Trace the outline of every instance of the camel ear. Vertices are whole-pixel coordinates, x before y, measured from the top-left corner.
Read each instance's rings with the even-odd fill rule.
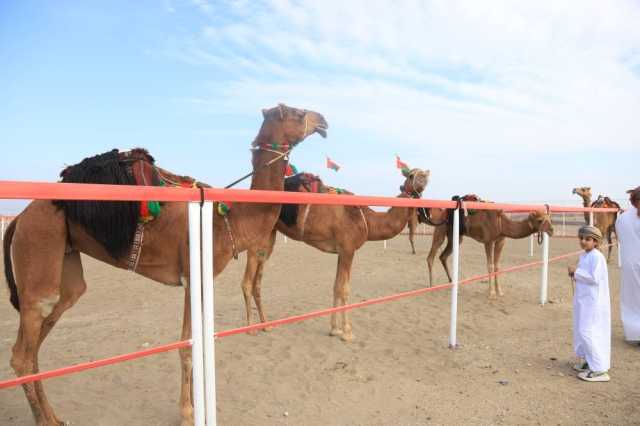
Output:
[[[263,117],[264,118],[266,119],[268,113],[268,109],[262,109],[262,113]]]
[[[425,174],[428,178],[429,177],[431,172],[430,171],[428,168],[426,171],[425,169]]]

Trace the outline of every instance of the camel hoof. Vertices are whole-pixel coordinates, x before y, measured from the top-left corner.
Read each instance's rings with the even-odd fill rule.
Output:
[[[273,327],[271,326],[266,326],[268,327],[264,327],[262,330],[265,332],[269,332],[273,330]]]
[[[251,336],[257,336],[258,332],[258,330],[254,329],[248,331],[245,333]]]
[[[181,426],[194,426],[194,420],[192,419],[183,419],[181,422]]]
[[[497,299],[497,295],[495,294],[490,294],[488,298],[489,301],[496,301]]]
[[[342,336],[343,334],[343,330],[338,328],[332,328],[329,334],[331,336]]]
[[[354,333],[348,332],[350,333],[343,333],[343,335],[341,337],[342,341],[347,342],[352,342],[355,338],[353,334]]]

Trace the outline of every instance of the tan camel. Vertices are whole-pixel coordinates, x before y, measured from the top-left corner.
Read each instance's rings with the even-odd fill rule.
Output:
[[[80,252],[119,268],[129,268],[129,248],[120,257],[113,257],[105,244],[99,243],[93,235],[99,235],[100,228],[89,233],[88,228],[69,219],[70,203],[60,208],[50,201],[35,200],[8,227],[4,240],[5,270],[14,306],[20,313],[20,325],[10,364],[19,377],[38,372],[38,352],[45,338],[63,313],[73,305],[85,291],[86,285],[83,275]],[[135,272],[151,279],[170,286],[184,285],[185,299],[182,339],[189,340],[191,332],[190,316],[187,203],[163,203],[161,215],[144,226],[144,239]],[[314,132],[326,136],[327,123],[321,115],[315,112],[297,109],[281,104],[273,109],[263,110],[264,121],[253,144],[253,166],[252,189],[283,190],[287,158],[284,154]],[[214,218],[214,275],[219,274],[236,252],[247,250],[254,255],[269,250],[273,230],[280,211],[280,204],[235,204],[225,218],[217,214]],[[62,425],[47,399],[41,381],[22,385],[37,425]],[[182,372],[180,404],[183,425],[193,425],[191,348],[180,350]],[[111,209],[115,204],[102,203],[103,209]]]
[[[335,307],[348,304],[350,293],[350,278],[353,259],[356,251],[367,241],[378,241],[393,238],[405,228],[410,217],[416,213],[414,208],[391,207],[387,212],[377,212],[367,207],[332,205],[284,205],[276,229],[291,239],[301,241],[324,252],[338,254],[338,262],[333,294]],[[405,181],[401,188],[402,193],[398,197],[408,197],[419,198],[427,185],[430,172],[417,169],[405,171]],[[252,316],[249,295],[260,295],[262,264],[259,272],[253,279],[245,274],[242,286],[245,295],[247,320],[249,326],[252,321]],[[338,324],[336,313],[331,316],[331,335],[341,336],[344,341],[353,341],[352,327],[347,310],[341,313],[342,326]],[[285,190],[311,192],[310,183],[303,180],[305,175],[301,174],[286,185]],[[260,321],[265,322],[265,316],[262,307],[257,304]],[[317,192],[332,192],[332,188],[326,187],[321,184]],[[258,260],[249,252],[247,263],[252,264]],[[271,241],[275,241],[275,231]]]
[[[607,261],[609,262],[611,257],[613,235],[615,232],[615,222],[617,218],[618,212],[594,212],[593,219],[593,225],[597,227],[606,238],[609,244],[608,249]],[[592,196],[591,187],[578,187],[573,189],[571,193],[579,195],[582,198],[584,207],[609,208],[614,208],[621,209],[620,205],[606,196],[599,195],[596,201],[591,202]],[[589,212],[584,212],[585,223],[589,224]]]
[[[502,210],[469,210],[467,217],[461,217],[462,229],[460,235],[460,244],[465,234],[477,241],[484,244],[487,263],[487,270],[489,274],[499,271],[499,263],[506,238],[524,238],[535,233],[547,232],[551,236],[553,232],[550,215],[539,211],[531,212],[525,220],[518,221],[510,219]],[[433,261],[438,250],[446,238],[448,243],[439,257],[450,282],[451,276],[446,262],[452,251],[452,221],[448,218],[445,222],[435,227],[430,251],[427,257],[430,287],[433,283]],[[489,278],[489,299],[496,299],[496,293],[502,297],[503,292],[498,280],[498,275],[494,275],[493,280]]]

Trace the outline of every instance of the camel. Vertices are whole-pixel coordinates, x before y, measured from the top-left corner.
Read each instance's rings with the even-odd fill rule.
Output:
[[[501,210],[469,210],[467,216],[461,218],[460,244],[464,234],[479,242],[484,244],[487,263],[488,274],[496,273],[500,270],[499,263],[506,238],[524,238],[535,233],[547,232],[551,236],[553,233],[550,215],[540,211],[531,212],[526,219],[520,221],[512,220]],[[452,218],[443,218],[442,209],[432,209],[431,217],[438,217],[441,221],[435,227],[430,251],[427,257],[427,261],[429,272],[429,284],[433,286],[433,261],[438,250],[446,238],[448,243],[439,257],[450,282],[451,276],[446,262],[452,251]],[[504,294],[498,280],[498,275],[494,275],[493,280],[489,277],[489,299],[496,300],[496,292],[500,297]],[[476,196],[464,196],[462,201],[482,201]],[[421,221],[425,216],[421,215]]]
[[[618,212],[594,212],[593,217],[593,225],[597,227],[606,238],[608,243],[607,263],[611,258],[613,234],[615,233],[615,222],[617,218]],[[607,196],[599,195],[596,201],[591,202],[592,196],[591,187],[578,187],[573,189],[571,193],[579,195],[582,198],[584,207],[609,208],[616,208],[620,210],[621,206],[616,202],[612,200]],[[584,212],[585,222],[589,224],[589,212]]]
[[[44,340],[64,312],[73,306],[85,291],[87,286],[83,277],[80,252],[116,267],[130,270],[130,249],[137,241],[141,246],[135,272],[165,285],[185,287],[182,341],[191,337],[189,282],[189,263],[187,203],[162,203],[162,213],[144,226],[144,240],[129,239],[115,251],[114,241],[101,241],[110,232],[92,227],[95,221],[78,222],[72,219],[79,212],[92,213],[130,208],[133,203],[136,210],[141,203],[117,202],[57,202],[35,200],[11,223],[5,234],[4,245],[5,272],[11,295],[11,302],[20,313],[20,325],[10,364],[19,377],[38,372],[38,352]],[[250,189],[283,190],[289,151],[315,132],[326,138],[327,122],[320,113],[280,105],[263,111],[263,123],[252,145],[253,176]],[[214,214],[214,276],[220,273],[236,253],[247,250],[253,255],[269,250],[273,230],[282,206],[275,204],[238,203],[226,215]],[[62,425],[48,401],[41,382],[37,381],[22,385],[37,425]],[[180,410],[183,425],[193,425],[191,348],[180,350],[182,376],[181,381]],[[111,234],[127,227],[126,212],[123,216],[106,217],[112,222]],[[102,155],[84,160],[92,164],[91,172],[108,176],[111,172],[98,167],[96,161],[106,157]],[[110,163],[109,168],[120,170],[121,176],[136,172],[129,169],[122,174],[117,163]],[[73,165],[63,176],[73,175],[78,169]],[[166,176],[176,177],[158,168]]]
[[[334,285],[334,307],[347,305],[350,294],[350,279],[353,259],[356,251],[367,241],[378,241],[393,238],[405,228],[410,217],[415,214],[415,208],[392,207],[387,212],[377,212],[367,207],[332,205],[284,205],[271,241],[275,241],[275,230],[279,231],[291,239],[303,242],[326,253],[338,254],[337,270]],[[430,172],[417,169],[403,171],[405,181],[401,188],[401,194],[397,196],[419,198],[427,185]],[[245,274],[242,284],[246,305],[247,325],[251,325],[252,319],[250,296],[253,295],[256,301],[260,300],[260,293],[263,263],[259,268],[259,273],[252,278],[250,274]],[[327,192],[350,193],[346,191],[324,186],[320,180],[317,191],[311,188],[314,184],[308,180],[309,175],[301,174],[291,178],[285,186],[285,190],[297,192]],[[331,315],[331,335],[341,337],[343,341],[349,342],[354,339],[348,312],[344,310],[341,314],[342,323],[340,327],[336,314]],[[255,303],[262,323],[266,321],[262,305]],[[253,253],[249,253],[247,261],[248,267],[258,261]],[[271,249],[265,255],[268,259]]]

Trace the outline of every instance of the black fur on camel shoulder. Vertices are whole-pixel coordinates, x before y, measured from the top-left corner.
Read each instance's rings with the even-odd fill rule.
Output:
[[[86,232],[99,242],[113,258],[120,258],[126,254],[132,243],[136,228],[140,209],[140,203],[128,201],[89,201],[57,200],[53,203],[64,211],[67,219],[82,226]],[[126,162],[122,160],[118,150],[114,149],[108,152],[87,158],[75,165],[69,166],[60,173],[62,183],[85,183],[127,185],[135,185],[134,177],[129,173]],[[148,160],[153,164],[153,157],[147,156]]]

